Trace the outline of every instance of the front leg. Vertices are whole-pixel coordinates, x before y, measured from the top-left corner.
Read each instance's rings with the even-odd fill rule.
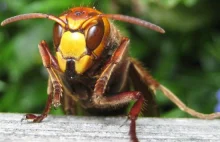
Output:
[[[48,85],[47,92],[48,96],[45,108],[42,114],[38,116],[33,114],[27,114],[26,113],[25,118],[22,118],[22,122],[24,120],[32,120],[34,122],[41,122],[46,116],[47,118],[47,116],[50,111],[53,97],[52,98],[53,90],[52,84],[50,78],[48,81]]]
[[[122,70],[117,70],[118,65],[122,62],[126,60],[126,56],[129,42],[129,38],[123,38],[121,44],[114,53],[110,61],[106,66],[104,70],[99,78],[96,83],[92,97],[92,101],[95,107],[100,108],[113,108],[121,106],[129,103],[133,100],[135,102],[130,111],[128,115],[128,117],[131,121],[130,128],[130,132],[131,140],[133,141],[137,141],[136,132],[136,127],[135,129],[136,124],[135,120],[136,120],[141,110],[143,102],[144,102],[144,98],[141,92],[135,91],[124,92],[122,93],[116,94],[112,96],[108,96],[108,98],[105,94],[106,88],[111,77],[112,77],[112,73],[116,70],[122,73],[122,74],[127,73],[127,71],[129,67],[129,65],[125,68]],[[126,77],[125,75],[123,79],[126,79],[127,75]],[[117,78],[114,80],[117,81]]]
[[[50,112],[51,106],[52,105],[56,108],[61,104],[60,101],[62,94],[63,91],[62,86],[57,75],[56,76],[55,70],[59,70],[59,67],[56,60],[51,54],[49,51],[48,46],[45,41],[41,41],[41,42],[38,47],[39,47],[39,51],[42,58],[43,64],[44,66],[47,70],[49,74],[48,89],[47,88],[48,99],[44,110],[42,114],[38,116],[37,116],[33,114],[27,114],[25,118],[25,119],[29,119],[34,121],[32,122],[41,122],[48,114]]]

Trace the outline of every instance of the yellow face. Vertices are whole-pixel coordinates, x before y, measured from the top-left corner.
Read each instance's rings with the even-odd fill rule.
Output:
[[[107,39],[109,35],[110,29],[109,21],[105,18],[96,16],[101,12],[91,8],[74,8],[69,11],[63,14],[60,18],[67,23],[67,28],[63,28],[57,24],[55,25],[54,30],[54,43],[56,50],[56,54],[59,66],[62,72],[68,71],[67,62],[74,62],[72,69],[74,69],[73,73],[74,72],[78,74],[82,74],[86,72],[94,63],[94,61],[100,57],[107,43]]]
[[[87,55],[87,51],[86,44],[85,36],[81,33],[77,32],[71,33],[70,31],[66,31],[62,36],[59,48],[59,51],[56,52],[58,60],[58,63],[60,67],[63,72],[66,70],[66,59],[70,59],[72,58],[75,63],[75,69],[76,73],[81,74],[85,72],[93,63],[94,57],[91,55]]]

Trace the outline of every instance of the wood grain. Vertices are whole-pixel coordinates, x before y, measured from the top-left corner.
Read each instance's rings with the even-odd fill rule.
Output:
[[[115,142],[119,141],[128,142],[129,140],[128,132],[129,130],[129,120],[125,125],[121,126],[125,121],[127,117],[87,117],[65,116],[50,116],[40,123],[32,123],[25,121],[21,122],[20,120],[25,115],[23,114],[0,113],[0,140],[5,142],[10,141],[18,142],[37,141],[53,141],[90,142]],[[163,141],[172,142],[186,141],[191,142],[215,142],[220,141],[220,120],[210,120],[190,119],[186,118],[182,119],[174,119],[152,118],[139,118],[137,121],[137,135],[140,141],[141,142],[165,142]]]

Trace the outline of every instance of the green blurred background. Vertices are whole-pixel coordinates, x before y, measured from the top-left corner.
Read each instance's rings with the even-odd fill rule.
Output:
[[[122,33],[131,39],[130,53],[133,57],[137,58],[143,62],[145,66],[158,81],[169,88],[189,106],[201,112],[208,113],[212,113],[217,102],[215,94],[220,87],[220,16],[219,12],[220,0],[123,0],[80,0],[64,0],[60,1],[50,0],[20,0],[16,1],[0,0],[0,21],[12,16],[20,14],[38,12],[58,15],[69,8],[79,6],[86,6],[95,7],[104,13],[118,13],[132,16],[147,20],[161,26],[166,30],[166,34],[160,34],[138,26],[120,22],[114,22],[120,29]],[[14,23],[0,28],[0,112],[41,113],[45,105],[46,97],[47,77],[47,73],[42,65],[37,46],[42,39],[46,40],[52,48],[52,30],[53,22],[45,19],[35,19]],[[181,111],[159,92],[157,94],[157,101],[163,117],[191,117]],[[52,111],[53,114],[62,114],[61,110]]]

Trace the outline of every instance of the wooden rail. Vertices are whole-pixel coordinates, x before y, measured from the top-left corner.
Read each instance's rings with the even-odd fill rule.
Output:
[[[128,133],[129,127],[129,120],[125,125],[121,126],[125,121],[127,117],[87,117],[65,116],[50,116],[40,123],[30,123],[26,121],[20,121],[24,114],[0,113],[0,141],[3,142],[13,141],[16,142],[39,141],[39,142],[48,141],[54,142],[58,141],[69,142],[67,141],[76,142],[116,142],[120,141],[127,142],[129,141],[129,137]],[[220,142],[220,120],[211,120],[189,119],[186,118],[182,119],[175,119],[153,118],[139,118],[137,121],[137,136],[140,142],[161,142],[165,141],[169,142],[176,141],[180,142],[184,141],[193,142]]]

